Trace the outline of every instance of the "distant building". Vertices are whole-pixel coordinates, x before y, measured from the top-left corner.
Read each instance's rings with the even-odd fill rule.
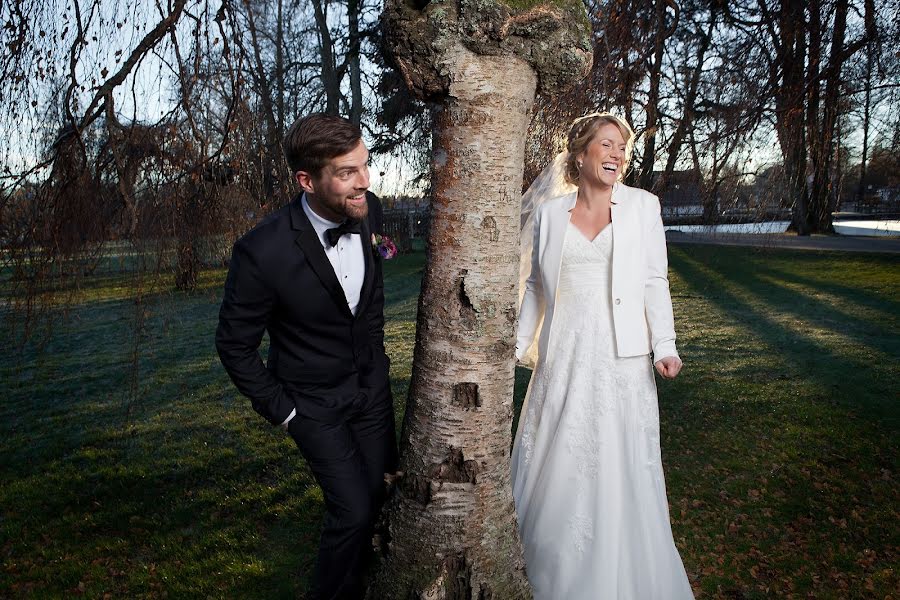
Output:
[[[854,192],[843,199],[840,205],[840,212],[857,212],[867,214],[900,214],[900,186],[880,186],[869,184],[864,191],[860,200]]]
[[[702,176],[700,171],[693,170],[673,171],[668,180],[665,189],[658,191],[658,184],[664,172],[654,170],[652,181],[652,189],[657,191],[660,198],[661,210],[664,221],[673,222],[687,219],[694,220],[703,217],[704,209],[702,202]]]

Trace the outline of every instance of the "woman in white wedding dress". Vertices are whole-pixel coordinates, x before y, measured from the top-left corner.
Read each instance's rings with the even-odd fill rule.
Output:
[[[564,168],[566,180],[578,189],[538,204],[533,209],[533,249],[520,314],[515,357],[524,362],[537,346],[536,364],[513,449],[512,462],[513,491],[525,553],[526,567],[536,600],[641,600],[694,598],[671,532],[659,444],[659,419],[653,366],[665,378],[675,378],[683,365],[676,351],[664,236],[658,199],[650,193],[619,183],[631,149],[632,131],[625,122],[609,114],[591,114],[576,121],[571,128]]]

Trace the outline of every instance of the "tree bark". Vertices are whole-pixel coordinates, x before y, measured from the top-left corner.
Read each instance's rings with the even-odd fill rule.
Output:
[[[806,141],[804,115],[804,65],[806,61],[805,19],[802,6],[794,2],[783,0],[777,17],[779,34],[774,41],[776,46],[776,58],[772,68],[781,70],[781,85],[777,86],[775,95],[776,109],[776,129],[783,156],[789,194],[793,201],[793,225],[799,235],[809,235],[810,231],[806,176]]]
[[[525,136],[538,79],[532,67],[514,56],[480,56],[458,45],[446,51],[447,72],[451,74],[448,100],[435,115],[432,219],[430,228],[428,265],[420,298],[412,380],[401,441],[403,478],[390,505],[390,552],[383,570],[369,596],[373,598],[530,598],[511,491],[509,464],[519,252],[520,200]]]
[[[822,154],[814,172],[813,191],[810,204],[814,226],[818,232],[832,232],[832,213],[835,208],[835,197],[832,178],[832,168],[836,161],[834,149],[834,135],[836,127],[838,110],[838,96],[841,83],[840,75],[844,60],[844,44],[848,6],[848,0],[838,0],[836,4],[828,71],[825,81],[825,94],[822,121],[819,131],[817,146]]]
[[[363,111],[361,81],[360,51],[362,39],[359,29],[359,20],[360,0],[348,0],[348,45],[347,60],[349,64],[350,86],[351,94],[349,112],[349,119],[359,127],[361,123]]]
[[[326,97],[326,113],[335,115],[339,114],[340,100],[340,79],[337,73],[332,48],[333,44],[325,12],[322,5],[322,0],[312,0],[316,25],[318,30],[321,68],[321,77]]]
[[[552,92],[584,78],[591,66],[590,26],[581,0],[521,5],[503,0],[483,0],[475,6],[453,0],[433,0],[424,4],[390,0],[383,14],[386,46],[407,87],[419,98],[441,105],[435,112],[433,140],[432,207],[427,265],[420,297],[412,378],[401,441],[401,477],[386,512],[389,522],[387,552],[379,577],[370,589],[370,598],[518,599],[530,597],[511,489],[510,456],[515,329],[517,317],[521,188],[526,134],[536,89]]]
[[[872,81],[873,51],[871,42],[868,46],[866,64],[865,97],[864,104],[863,123],[862,127],[863,133],[863,141],[861,155],[860,166],[859,183],[856,192],[856,210],[863,204],[865,197],[865,187],[868,153],[868,137],[870,122],[871,96]]]
[[[808,196],[809,200],[809,213],[807,217],[810,232],[818,232],[818,221],[816,213],[817,200],[822,194],[821,187],[823,183],[821,176],[827,162],[823,143],[825,137],[822,132],[824,124],[821,118],[821,96],[820,73],[822,62],[823,29],[821,4],[820,0],[810,0],[808,8],[809,14],[806,30],[808,36],[806,90],[806,133],[810,173],[807,177],[809,184]]]
[[[646,107],[646,126],[644,134],[644,147],[641,162],[641,171],[638,184],[641,188],[648,190],[652,188],[656,143],[656,135],[659,123],[659,103],[661,70],[665,45],[665,41],[669,34],[665,26],[665,15],[668,2],[664,0],[656,0],[655,13],[655,19],[656,31],[654,37],[653,61],[650,66],[649,73],[649,89]]]

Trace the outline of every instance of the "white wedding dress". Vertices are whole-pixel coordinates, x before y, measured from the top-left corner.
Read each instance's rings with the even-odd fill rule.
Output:
[[[652,364],[648,356],[625,358],[616,357],[611,301],[612,224],[590,241],[569,222],[561,261],[557,303],[547,354],[539,360],[533,376],[512,455],[513,491],[525,553],[527,575],[537,600],[673,600],[694,598],[672,536],[660,453],[657,396]]]

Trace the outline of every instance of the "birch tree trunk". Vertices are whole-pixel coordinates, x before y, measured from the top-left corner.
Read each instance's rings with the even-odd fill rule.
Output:
[[[584,77],[590,65],[589,27],[581,0],[573,1],[568,13],[555,5],[532,5],[525,11],[487,0],[474,9],[454,0],[436,1],[419,8],[400,0],[387,4],[385,16],[393,57],[410,90],[435,104],[432,171],[432,209],[427,262],[419,304],[413,371],[401,440],[401,476],[388,507],[388,540],[383,568],[369,591],[369,598],[488,599],[530,598],[512,496],[509,465],[519,262],[520,201],[526,132],[537,87],[551,90]]]
[[[512,408],[520,214],[519,200],[524,162],[524,142],[537,80],[533,68],[518,58],[477,55],[459,45],[446,53],[452,75],[449,98],[435,117],[433,175],[434,189],[428,263],[419,306],[416,349],[402,445],[404,480],[390,520],[393,538],[400,530],[422,541],[422,545],[396,545],[392,558],[401,568],[421,561],[421,553],[436,557],[440,571],[412,584],[428,597],[457,597],[447,586],[454,580],[467,582],[472,597],[524,598],[527,587],[511,492],[509,462]]]

